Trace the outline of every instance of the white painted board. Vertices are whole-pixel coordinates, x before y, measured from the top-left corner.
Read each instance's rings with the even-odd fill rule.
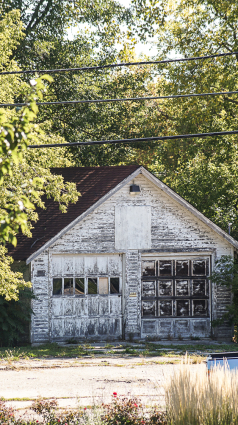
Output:
[[[123,250],[128,249],[151,249],[151,206],[136,206],[132,205],[130,206],[115,206],[115,249]]]

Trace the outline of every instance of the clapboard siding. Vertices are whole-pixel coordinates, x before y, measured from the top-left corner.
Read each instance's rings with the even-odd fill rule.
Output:
[[[74,337],[90,337],[106,338],[123,336],[123,325],[126,337],[133,336],[159,335],[163,338],[171,337],[186,337],[193,336],[208,337],[211,331],[210,319],[184,319],[148,320],[141,322],[141,255],[153,253],[157,254],[164,253],[184,253],[185,257],[191,253],[208,252],[212,257],[212,263],[222,255],[233,255],[233,247],[229,242],[196,217],[187,209],[179,204],[150,181],[144,175],[139,175],[132,181],[140,186],[141,192],[135,196],[129,195],[129,187],[132,182],[125,185],[95,210],[69,230],[36,258],[32,262],[32,279],[37,300],[33,302],[34,314],[32,321],[32,341],[59,340]],[[123,290],[122,297],[110,297],[106,302],[101,296],[87,297],[83,300],[76,298],[67,304],[66,300],[55,301],[52,297],[52,276],[72,276],[72,269],[74,274],[80,275],[87,270],[87,275],[98,276],[102,274],[110,276],[121,276]],[[123,206],[149,206],[151,213],[151,249],[115,249],[115,209],[118,205]],[[212,319],[220,316],[231,299],[230,293],[224,288],[218,288],[213,285],[212,292]],[[221,329],[221,337],[231,331],[228,325]],[[45,276],[37,277],[37,270],[45,271]],[[219,329],[216,334],[219,338]]]

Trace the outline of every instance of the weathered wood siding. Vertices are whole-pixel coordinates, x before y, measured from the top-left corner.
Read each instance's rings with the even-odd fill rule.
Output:
[[[231,294],[224,288],[211,288],[212,316],[208,319],[156,319],[141,321],[141,256],[154,254],[175,256],[179,253],[185,255],[211,255],[212,265],[222,255],[233,255],[232,245],[208,227],[185,208],[180,205],[141,174],[132,181],[140,186],[141,192],[134,196],[129,195],[130,182],[81,221],[77,223],[32,262],[32,280],[37,298],[34,302],[34,315],[32,321],[32,342],[41,342],[49,340],[65,340],[75,337],[97,337],[103,339],[115,337],[146,336],[157,336],[162,338],[183,336],[206,337],[211,333],[210,320],[220,316],[231,299]],[[120,276],[122,297],[111,296],[105,297],[99,295],[71,299],[52,297],[52,276],[78,274],[81,266],[83,275],[100,276],[100,264],[107,264],[107,270],[101,270],[101,275],[112,273]],[[148,238],[133,225],[128,231],[133,239],[132,228],[138,243],[139,249],[129,242],[124,224],[120,230],[117,226],[115,241],[115,211],[126,206],[130,207],[130,216],[133,221],[133,206],[146,207],[143,211],[146,229],[151,219],[151,233]],[[227,326],[217,331],[217,336],[227,337],[231,331]],[[137,208],[134,215],[139,214]],[[135,222],[139,222],[137,217]]]

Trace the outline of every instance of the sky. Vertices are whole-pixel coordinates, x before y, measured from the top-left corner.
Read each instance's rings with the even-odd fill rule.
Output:
[[[153,46],[150,44],[137,43],[136,47],[135,48],[135,52],[138,57],[142,54],[146,54],[148,56],[152,56],[156,55],[157,51],[157,49],[156,45]],[[72,27],[68,29],[68,37],[71,39],[75,38],[74,37],[77,33],[79,27]],[[118,0],[119,3],[124,6],[127,7],[130,5],[131,1],[129,0]],[[119,44],[118,46],[118,50],[120,48]]]

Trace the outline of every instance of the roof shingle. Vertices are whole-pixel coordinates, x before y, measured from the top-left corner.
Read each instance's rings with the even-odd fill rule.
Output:
[[[16,248],[9,244],[8,248],[9,254],[16,260],[25,260],[33,253],[39,249],[47,242],[99,200],[131,174],[139,168],[139,165],[130,165],[126,166],[83,167],[59,168],[52,168],[52,173],[62,175],[66,182],[72,182],[76,183],[77,189],[81,194],[76,204],[69,204],[67,213],[62,213],[59,209],[59,204],[51,199],[43,198],[46,209],[35,208],[39,215],[39,219],[34,225],[34,229],[32,229],[32,238],[28,238],[20,233],[17,237],[18,242]]]

